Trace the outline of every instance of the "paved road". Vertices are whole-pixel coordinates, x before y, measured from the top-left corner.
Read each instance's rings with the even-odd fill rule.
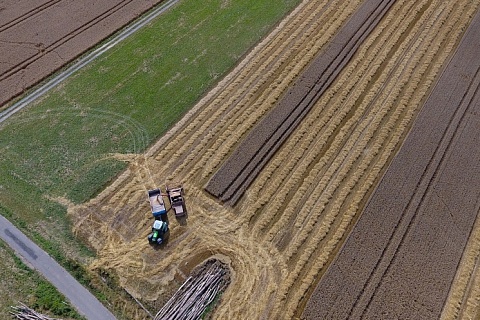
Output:
[[[0,215],[0,237],[29,265],[38,271],[60,291],[71,303],[79,312],[90,320],[103,320],[116,319],[111,312],[107,309],[87,290],[79,283],[63,268],[50,256],[27,237],[4,217]]]
[[[81,314],[90,320],[103,320],[116,319],[112,313],[107,309],[87,290],[79,283],[63,268],[51,257],[47,253],[41,249],[5,218],[0,215],[0,237],[30,266],[38,271],[60,291],[71,303],[77,310]]]

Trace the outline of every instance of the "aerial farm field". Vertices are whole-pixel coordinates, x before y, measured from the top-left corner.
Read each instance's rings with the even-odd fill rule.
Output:
[[[282,1],[272,8],[271,1],[254,0],[231,3],[220,1],[182,1],[163,16],[142,29],[106,54],[93,65],[84,69],[34,105],[0,124],[0,211],[67,268],[101,291],[99,298],[116,311],[119,318],[130,319],[139,312],[146,315],[140,307],[125,306],[124,292],[114,297],[100,287],[105,279],[111,280],[105,272],[99,272],[96,280],[79,271],[78,264],[86,266],[93,256],[78,239],[73,236],[71,222],[66,216],[66,204],[83,202],[97,193],[126,166],[123,159],[117,160],[117,154],[141,153],[180,118],[221,76],[230,70],[243,55],[263,37],[296,5],[298,1]],[[7,314],[9,305],[1,305]],[[248,24],[248,29],[239,28]]]
[[[42,312],[59,316],[65,319],[83,319],[56,289],[49,283],[26,265],[17,257],[13,253],[5,244],[0,242],[0,288],[2,288],[0,294],[1,304],[11,306],[20,306],[19,302],[23,302],[38,312]],[[11,308],[5,309],[0,307],[0,319],[9,319]],[[8,287],[8,290],[3,289]]]
[[[33,1],[19,0],[9,0],[0,2],[0,69],[0,106],[26,90],[111,34],[162,0],[111,0],[97,1],[37,0]]]
[[[79,157],[87,178],[72,169],[79,153],[67,153],[58,169],[70,183],[52,181],[47,171],[41,191],[67,209],[75,234],[97,253],[88,269],[116,274],[119,284],[140,301],[158,309],[184,281],[193,268],[212,256],[228,264],[233,278],[212,315],[214,319],[377,318],[417,318],[470,319],[479,317],[479,223],[475,223],[479,210],[478,127],[478,42],[469,37],[470,50],[456,49],[480,6],[480,1],[378,1],[309,0],[301,2],[279,25],[247,53],[230,73],[200,99],[180,121],[160,122],[175,109],[164,107],[167,98],[184,99],[176,96],[153,96],[155,90],[167,90],[169,86],[188,77],[185,73],[172,71],[166,82],[138,82],[128,72],[122,73],[129,85],[90,84],[101,73],[123,79],[111,65],[126,50],[144,60],[143,66],[134,73],[158,74],[152,61],[164,59],[162,53],[150,57],[135,50],[134,40],[115,50],[2,129],[3,134],[22,134],[16,126],[46,119],[58,129],[52,139],[81,133],[87,135],[78,150],[93,144],[95,155]],[[188,219],[170,218],[170,234],[167,244],[154,250],[146,240],[152,221],[146,190],[182,182],[186,192]],[[201,49],[194,58],[184,58],[194,72],[212,66],[215,58],[196,68],[198,60],[210,51]],[[19,159],[14,146],[0,139],[2,155],[10,164]],[[185,95],[199,86],[208,87],[202,79],[184,88]],[[106,122],[99,128],[88,124],[94,117]],[[222,1],[217,10],[228,10],[234,2]],[[177,122],[163,136],[154,125],[167,127]],[[218,71],[210,69],[210,85],[218,78]],[[194,102],[200,93],[178,103],[184,105]],[[88,103],[82,100],[87,92],[94,96]],[[476,22],[468,34],[479,34]],[[110,104],[110,109],[96,109],[99,104]],[[449,70],[458,77],[448,83]],[[286,109],[293,100],[297,106],[294,111]],[[209,19],[203,16],[198,24],[199,28]],[[60,151],[76,151],[66,144]],[[243,20],[231,29],[248,25]],[[405,209],[399,202],[410,199]],[[125,168],[113,181],[111,176]],[[28,185],[34,178],[23,180]]]

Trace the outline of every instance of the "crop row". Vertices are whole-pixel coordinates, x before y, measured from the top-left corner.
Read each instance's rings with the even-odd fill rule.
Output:
[[[85,218],[85,225],[95,224],[96,233],[91,233],[99,247],[105,245],[94,268],[117,268],[122,283],[133,290],[134,295],[144,295],[160,283],[162,288],[179,276],[180,269],[195,262],[192,257],[205,254],[223,255],[229,257],[233,271],[231,288],[222,297],[224,302],[215,313],[217,318],[293,318],[297,316],[319,277],[329,263],[361,211],[369,194],[401,143],[422,103],[445,62],[451,54],[469,20],[461,17],[471,17],[477,6],[471,2],[419,1],[403,1],[396,2],[337,79],[251,185],[241,202],[233,209],[220,205],[202,191],[204,183],[232,151],[240,140],[274,105],[303,69],[356,9],[361,1],[305,1],[224,80],[200,102],[182,127],[148,152],[149,156],[127,157],[131,164],[125,175],[93,201],[90,218]],[[142,233],[147,234],[151,218],[143,190],[166,177],[166,181],[181,180],[187,188],[187,197],[191,212],[187,227],[172,223],[167,255],[149,248]],[[151,300],[161,293],[152,291]],[[121,220],[117,211],[123,211]],[[100,207],[102,212],[93,212]]]
[[[443,47],[444,39],[451,34],[452,28],[438,28],[444,24],[455,25],[456,34],[453,40],[449,38],[453,44],[458,37],[463,26],[458,26],[459,18],[464,12],[458,10],[452,13],[453,7],[445,8],[440,4],[425,9],[423,15],[428,21],[420,19],[412,30],[416,31],[423,27],[431,32],[420,36],[412,32],[406,38],[403,47],[398,48],[394,59],[386,66],[378,80],[384,92],[390,92],[389,96],[376,98],[377,109],[371,109],[367,117],[353,133],[345,128],[338,131],[349,135],[350,143],[337,150],[335,160],[323,175],[315,166],[308,174],[300,174],[300,179],[321,179],[317,186],[321,193],[317,195],[313,190],[310,200],[302,202],[298,201],[291,207],[286,204],[278,204],[272,208],[269,203],[268,208],[275,212],[269,216],[280,218],[276,220],[266,238],[267,242],[278,236],[278,232],[285,230],[287,221],[296,228],[291,230],[292,238],[290,242],[284,245],[286,249],[284,256],[287,260],[294,256],[292,270],[282,286],[281,297],[292,296],[296,283],[302,283],[299,294],[289,302],[292,311],[303,297],[321,268],[330,258],[320,253],[331,253],[335,246],[331,246],[341,240],[353,216],[351,210],[346,222],[340,213],[349,207],[347,200],[352,201],[352,207],[358,210],[358,206],[374,181],[358,185],[374,172],[377,177],[406,131],[426,91],[430,86],[440,67],[431,68],[431,63],[437,59],[445,59],[450,51],[437,52],[441,47],[451,51],[451,45]],[[284,199],[287,190],[299,184],[295,180],[292,186],[288,186],[276,193],[277,199]],[[262,212],[258,231],[261,235],[264,231],[266,212]],[[293,195],[300,199],[306,191],[311,190],[309,185]],[[383,82],[382,75],[390,75],[390,89]],[[335,148],[335,144],[341,145],[337,140],[343,140],[340,133],[329,148]],[[396,73],[389,74],[389,68],[395,67]],[[323,240],[330,251],[319,245]],[[318,266],[312,269],[310,265],[313,260]],[[356,89],[364,91],[363,87],[357,84]],[[301,207],[301,211],[295,212],[295,208]],[[312,259],[320,254],[323,258]],[[350,190],[356,190],[356,194],[352,195]],[[296,215],[293,220],[287,215]],[[326,163],[320,163],[320,167],[325,167]],[[437,29],[443,30],[437,36]],[[313,127],[309,127],[313,132],[317,132]],[[279,214],[274,211],[285,210]],[[324,147],[320,144],[318,151]],[[385,36],[391,34],[385,31]],[[378,91],[378,85],[373,88]],[[320,136],[322,142],[326,139]],[[364,98],[367,102],[368,94]],[[367,130],[361,128],[363,124]],[[428,68],[429,74],[425,74]],[[291,176],[295,176],[296,170]]]
[[[305,56],[313,49],[304,45],[310,43],[309,34],[322,34],[323,44],[327,41],[329,35],[334,33],[336,29],[332,27],[326,35],[320,28],[326,24],[331,25],[335,20],[314,19],[304,16],[308,13],[315,17],[327,4],[332,7],[332,3],[325,3],[316,7],[314,3],[309,3],[314,7],[307,7],[304,14],[296,18],[291,25],[295,26],[299,25],[292,34],[287,30],[271,40],[264,51],[256,57],[252,57],[251,62],[245,65],[237,78],[228,86],[224,88],[217,98],[213,100],[195,120],[204,124],[199,127],[192,126],[192,130],[198,134],[190,138],[184,145],[185,150],[191,145],[195,145],[195,151],[188,154],[187,158],[177,168],[173,175],[178,176],[179,171],[185,171],[185,167],[195,162],[195,168],[189,172],[189,177],[203,169],[203,178],[207,177],[246,131],[250,128],[267,112],[272,108],[278,98],[309,59]],[[299,64],[295,57],[299,55],[303,57],[304,64]],[[172,162],[179,157],[174,156],[168,160]],[[275,77],[283,67],[283,72],[275,78]],[[198,161],[199,155],[204,152],[200,161]],[[338,28],[341,21],[337,21],[336,27]],[[214,114],[207,110],[219,111]],[[333,10],[327,7],[327,13]],[[199,140],[195,140],[199,136],[203,138]],[[179,154],[184,150],[179,150]]]

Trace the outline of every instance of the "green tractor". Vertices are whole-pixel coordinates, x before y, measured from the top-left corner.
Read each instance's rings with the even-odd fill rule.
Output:
[[[168,223],[164,221],[160,220],[155,220],[152,227],[152,233],[149,234],[148,239],[149,243],[152,244],[160,244],[165,240],[165,236],[168,231]]]

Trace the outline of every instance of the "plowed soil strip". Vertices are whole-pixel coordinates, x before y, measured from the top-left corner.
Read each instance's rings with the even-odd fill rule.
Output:
[[[88,204],[68,208],[77,232],[99,251],[99,259],[90,267],[116,271],[122,285],[134,296],[147,301],[161,301],[172,287],[177,287],[193,267],[208,257],[217,254],[227,258],[235,276],[214,315],[214,319],[296,319],[300,317],[309,298],[359,217],[369,197],[406,136],[423,103],[455,49],[479,6],[480,2],[431,0],[412,1],[397,0],[353,56],[344,69],[266,165],[235,207],[225,206],[203,192],[203,187],[252,129],[275,107],[282,96],[308,66],[328,45],[364,1],[311,0],[303,2],[211,92],[201,100],[183,120],[144,155],[118,155],[120,159],[131,161],[128,171]],[[145,240],[151,226],[151,215],[145,199],[145,190],[172,181],[181,181],[185,188],[189,216],[186,225],[172,220],[168,245],[164,250],[152,250]]]
[[[335,79],[351,58],[365,38],[369,35],[395,1],[386,1],[372,0],[364,3],[334,38],[331,43],[306,70],[299,79],[287,92],[276,108],[261,120],[258,124],[240,144],[230,157],[214,175],[207,184],[206,190],[223,201],[235,204],[268,161],[298,125],[320,97]]]
[[[319,283],[308,304],[304,314],[307,319],[353,319],[366,318],[439,319],[460,260],[479,210],[480,186],[480,151],[478,147],[480,136],[480,64],[479,53],[480,39],[476,35],[480,29],[480,15],[478,12],[458,49],[420,113],[408,137],[371,198],[362,215],[339,254]]]

